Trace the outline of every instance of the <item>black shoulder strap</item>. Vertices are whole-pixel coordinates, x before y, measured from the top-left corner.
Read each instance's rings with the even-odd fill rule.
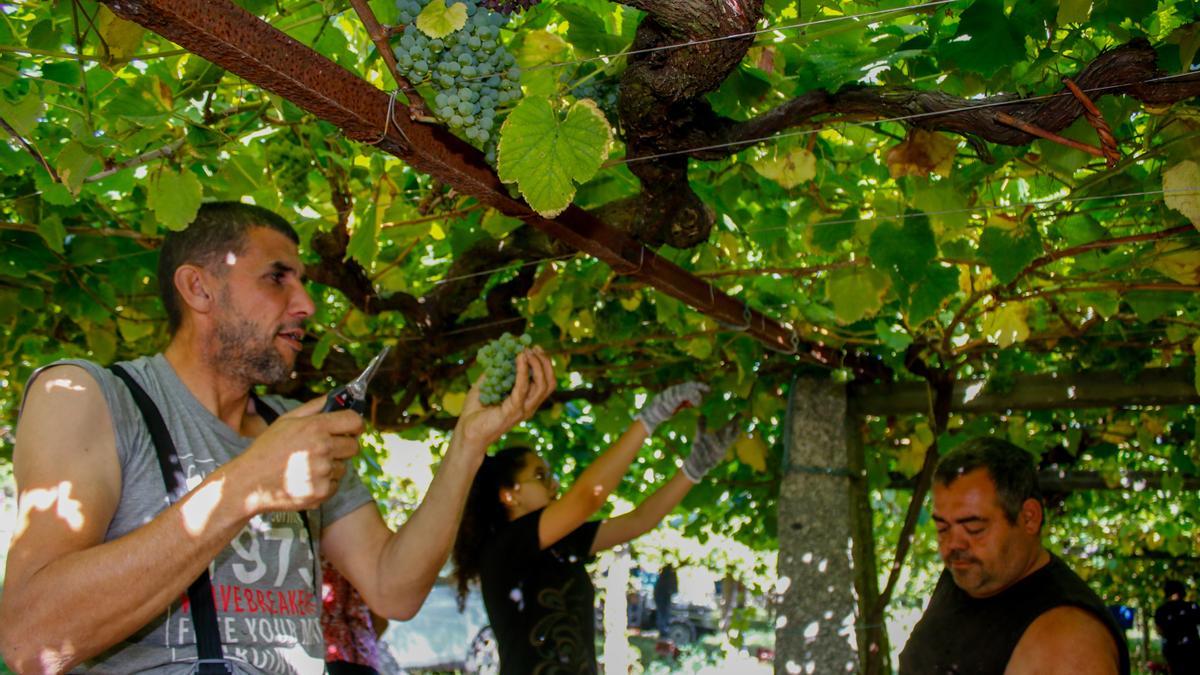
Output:
[[[207,567],[188,588],[189,603],[197,637],[198,671],[199,675],[223,675],[232,672],[224,659],[218,628],[217,618],[210,575]],[[113,365],[110,369],[126,384],[145,421],[154,444],[167,492],[172,504],[176,502],[187,492],[185,476],[174,445],[159,410],[144,389],[120,365]]]
[[[256,413],[269,425],[273,423],[279,417],[279,413],[272,407],[266,403],[252,390],[249,395],[255,406]]]

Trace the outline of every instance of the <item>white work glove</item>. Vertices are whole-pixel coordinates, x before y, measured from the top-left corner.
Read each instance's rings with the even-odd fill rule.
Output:
[[[699,483],[705,474],[721,462],[742,431],[740,418],[736,417],[719,430],[712,433],[707,433],[705,417],[701,416],[698,421],[691,452],[684,462],[682,470],[686,477],[694,483]]]
[[[683,407],[689,405],[694,407],[699,405],[703,395],[709,391],[709,387],[702,383],[691,381],[669,387],[655,396],[633,419],[641,421],[646,428],[648,435],[652,435],[657,426],[671,417]]]

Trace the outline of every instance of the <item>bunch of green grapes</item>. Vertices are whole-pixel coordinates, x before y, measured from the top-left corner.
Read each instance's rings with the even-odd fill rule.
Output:
[[[497,109],[520,98],[520,69],[516,67],[514,58],[500,40],[500,28],[509,22],[506,16],[483,7],[479,0],[457,0],[465,4],[468,17],[465,27],[441,38],[430,38],[416,26],[415,21],[430,0],[397,0],[399,20],[406,25],[394,49],[398,65],[415,82],[425,84],[433,88],[432,110],[457,133],[484,150],[489,162],[494,162],[497,143]]]
[[[617,123],[618,117],[619,80],[605,73],[596,72],[596,67],[586,64],[571,78],[566,75],[559,79],[569,86],[569,93],[579,99],[592,99],[611,123]],[[575,79],[576,83],[571,87],[571,79]]]
[[[308,191],[307,174],[313,166],[312,154],[304,148],[283,140],[268,141],[265,150],[266,159],[278,188],[287,199],[297,202],[305,201]]]
[[[501,337],[488,343],[477,351],[477,361],[485,367],[485,376],[481,386],[480,401],[486,406],[496,405],[506,398],[515,384],[516,372],[516,356],[532,343],[532,339],[527,333],[517,337],[505,332]]]

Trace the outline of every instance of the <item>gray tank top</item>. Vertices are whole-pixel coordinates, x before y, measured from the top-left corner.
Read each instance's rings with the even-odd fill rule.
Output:
[[[224,655],[244,674],[322,673],[324,669],[324,643],[320,622],[321,607],[319,565],[315,559],[322,527],[373,501],[355,472],[348,471],[335,496],[308,513],[313,543],[297,512],[270,513],[253,518],[209,566]],[[121,364],[144,388],[159,409],[173,439],[190,489],[209,473],[240,455],[254,440],[239,435],[211,413],[189,391],[162,354]],[[111,415],[122,479],[120,501],[104,540],[115,540],[148,522],[169,504],[150,435],[126,385],[105,368],[91,362],[72,360],[53,363],[81,366],[99,383]],[[75,672],[96,673],[154,672],[173,675],[193,672],[197,655],[193,626],[185,592],[162,615],[101,655],[79,666]],[[297,403],[277,397],[263,397],[277,412],[292,408]],[[31,377],[30,384],[42,373],[41,369]]]

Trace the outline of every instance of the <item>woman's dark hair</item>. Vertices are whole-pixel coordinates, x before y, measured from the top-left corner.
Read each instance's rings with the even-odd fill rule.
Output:
[[[484,547],[488,540],[509,520],[507,510],[498,497],[500,489],[515,487],[517,474],[527,465],[528,457],[535,450],[525,446],[512,446],[485,457],[472,483],[467,499],[462,519],[452,552],[459,610],[464,610],[470,581],[479,577],[481,560]]]
[[[218,270],[223,268],[214,265],[229,251],[239,256],[244,250],[248,233],[254,227],[265,227],[281,233],[295,243],[299,243],[299,236],[289,223],[276,213],[259,206],[237,202],[213,202],[201,205],[195,218],[185,230],[167,233],[160,251],[157,275],[161,299],[168,318],[168,329],[171,336],[176,333],[182,323],[182,310],[179,296],[174,284],[175,271],[182,265],[191,264]]]

